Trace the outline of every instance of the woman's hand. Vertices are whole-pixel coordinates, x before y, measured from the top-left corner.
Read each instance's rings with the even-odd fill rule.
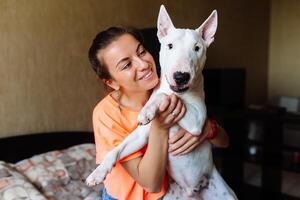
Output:
[[[171,155],[181,155],[186,154],[192,151],[205,140],[206,140],[208,136],[211,132],[212,127],[211,121],[207,119],[203,128],[202,132],[199,136],[195,136],[191,134],[182,128],[180,129],[176,135],[169,139],[169,153],[171,153]],[[213,144],[218,147],[227,147],[229,143],[228,137],[227,134],[223,128],[219,127],[217,131],[218,131],[216,136],[212,139],[209,141]]]
[[[199,136],[195,136],[186,131],[185,129],[181,128],[180,129],[176,135],[169,139],[169,153],[174,156],[177,155],[181,155],[186,154],[192,151],[193,150],[206,139],[206,135],[205,132]]]
[[[160,104],[157,114],[152,123],[153,126],[157,126],[157,128],[164,129],[168,129],[173,125],[176,123],[184,116],[186,109],[181,99],[174,94],[171,95],[166,97],[164,101]]]
[[[178,122],[183,116],[185,112],[185,107],[180,99],[175,95],[170,95],[163,101],[158,109],[156,117],[152,120],[150,130],[148,141],[148,145],[146,151],[143,156],[128,161],[122,162],[122,165],[129,174],[143,187],[149,192],[153,193],[159,192],[161,189],[165,175],[168,158],[168,149],[169,129],[173,124]]]

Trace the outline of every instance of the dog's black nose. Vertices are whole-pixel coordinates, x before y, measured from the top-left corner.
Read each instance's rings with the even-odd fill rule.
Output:
[[[190,79],[190,74],[186,72],[175,72],[173,76],[177,85],[182,85],[187,84]]]

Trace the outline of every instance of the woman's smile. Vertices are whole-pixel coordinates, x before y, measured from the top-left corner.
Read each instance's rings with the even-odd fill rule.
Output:
[[[140,80],[148,80],[152,78],[153,76],[152,77],[153,73],[152,69],[151,69],[143,75],[142,76],[142,77],[138,79]]]

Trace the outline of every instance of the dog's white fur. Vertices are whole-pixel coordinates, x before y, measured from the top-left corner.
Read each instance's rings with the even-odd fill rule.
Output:
[[[170,128],[169,137],[177,133],[180,126],[194,135],[200,135],[206,118],[206,109],[204,101],[204,94],[202,70],[204,66],[206,58],[206,50],[213,40],[217,27],[217,13],[215,9],[205,22],[197,30],[175,28],[163,4],[160,9],[157,26],[158,30],[157,35],[161,44],[160,56],[161,74],[161,81],[159,87],[155,89],[150,98],[138,116],[138,120],[140,124],[145,124],[139,126],[119,145],[110,152],[107,155],[103,161],[86,180],[88,185],[93,185],[102,182],[115,164],[119,160],[139,150],[147,143],[151,121],[154,117],[159,106],[166,96],[175,92],[183,101],[187,109],[185,116],[179,121],[177,125]],[[216,169],[213,163],[211,148],[211,144],[205,141],[189,154],[181,156],[175,156],[169,155],[169,160],[168,171],[170,175],[175,182],[171,182],[167,193],[163,199],[227,199],[237,199],[233,191],[229,188]],[[189,80],[183,84],[177,84],[173,75],[177,72],[189,74]]]

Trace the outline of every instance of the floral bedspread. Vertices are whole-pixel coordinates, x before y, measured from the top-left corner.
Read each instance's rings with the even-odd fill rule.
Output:
[[[92,144],[81,144],[59,151],[54,151],[34,156],[28,159],[23,160],[15,164],[7,163],[0,160],[0,200],[80,200],[101,200],[101,191],[104,185],[100,185],[93,187],[88,187],[85,183],[85,178],[96,168],[95,159],[95,146]]]

